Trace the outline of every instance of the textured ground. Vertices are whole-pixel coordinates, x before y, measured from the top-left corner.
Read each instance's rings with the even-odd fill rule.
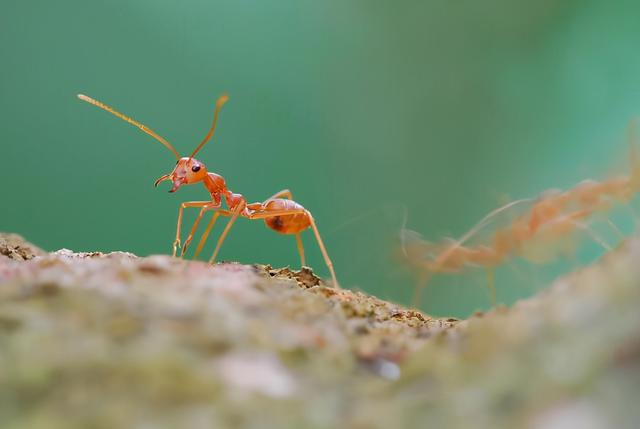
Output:
[[[640,426],[640,411],[636,405],[640,392],[640,240],[633,239],[595,265],[561,279],[544,292],[528,300],[463,321],[436,319],[360,293],[327,288],[309,271],[274,270],[269,267],[228,264],[214,266],[159,256],[139,258],[127,253],[75,253],[65,250],[48,255],[15,236],[0,235],[0,428],[270,428],[391,428],[458,427],[603,428]]]

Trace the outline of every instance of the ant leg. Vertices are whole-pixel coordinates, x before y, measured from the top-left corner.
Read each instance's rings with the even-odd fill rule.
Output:
[[[301,267],[305,266],[305,254],[303,244],[301,239],[301,235],[300,233],[296,233],[295,235],[297,244],[298,251],[301,259]]]
[[[280,209],[268,211],[263,208],[258,208],[246,217],[251,220],[269,218],[278,216],[293,215],[305,213],[309,213],[307,210],[302,208],[298,209]]]
[[[253,210],[256,211],[264,210],[265,205],[272,200],[281,198],[285,198],[290,200],[294,200],[291,191],[288,189],[284,189],[271,196],[261,203],[253,204],[249,205],[255,207],[249,207]],[[305,266],[304,259],[304,249],[302,248],[302,244],[299,238],[297,239],[298,250],[301,256],[302,266]]]
[[[239,204],[231,213],[231,217],[225,228],[220,236],[213,254],[209,261],[210,265],[214,263],[218,253],[229,231],[240,214],[247,204]]]
[[[205,205],[200,211],[195,221],[189,234],[182,247],[180,257],[183,258],[192,239],[196,231],[200,221],[202,217],[206,211],[207,207]]]
[[[327,252],[314,219],[310,212],[305,209],[281,209],[283,210],[263,211],[259,211],[249,214],[247,217],[252,220],[269,218],[279,216],[300,214],[305,213],[308,217],[315,236],[324,259],[331,275],[334,287],[338,289],[341,288],[337,280],[332,262]]]
[[[289,189],[285,189],[278,192],[264,201],[267,202],[270,200],[281,198],[285,198],[291,200],[293,200],[292,194],[290,190]]]
[[[212,204],[207,206],[203,206],[195,221],[189,234],[183,245],[180,257],[184,257],[188,247],[192,240],[194,235],[205,212],[213,209],[219,207],[219,204]]]
[[[583,223],[579,222],[573,222],[575,225],[575,227],[586,232],[589,237],[596,243],[600,245],[604,250],[608,252],[612,251],[612,247],[610,246],[597,234],[587,225]]]
[[[419,276],[417,282],[413,295],[411,302],[412,302],[412,306],[419,308],[422,300],[422,293],[427,286],[430,277],[429,272],[426,268]]]
[[[278,192],[267,199],[263,204],[264,204],[271,200],[281,198],[285,198],[293,201],[293,197],[291,192],[289,189],[285,189]],[[305,254],[303,245],[300,233],[296,233],[296,241],[298,250],[301,260],[301,266],[306,266],[305,258]]]
[[[332,261],[331,260],[327,252],[318,230],[313,217],[310,212],[307,211],[311,224],[319,246],[324,258],[326,264],[331,274],[334,287],[340,290],[340,286],[337,280]]]
[[[220,215],[227,216],[230,214],[227,210],[219,210],[214,213],[201,238],[194,254],[193,259],[197,258],[201,252],[210,233],[217,219]]]
[[[271,200],[281,198],[285,198],[291,200],[293,200],[292,192],[288,189],[285,189],[278,192],[267,199],[262,203],[263,205]],[[301,233],[296,233],[296,241],[298,250],[301,260],[301,266],[305,266],[306,262],[304,249],[300,234]]]
[[[621,240],[625,238],[625,236],[618,226],[614,225],[616,224],[608,218],[607,218],[606,222],[615,233],[618,237]]]
[[[176,255],[177,249],[180,245],[181,225],[182,221],[183,209],[190,207],[202,207],[211,204],[211,201],[193,201],[189,202],[185,202],[180,205],[177,223],[176,232],[176,237],[173,243],[173,249],[172,256],[175,257]]]
[[[632,200],[626,206],[628,211],[634,222],[634,227],[637,227],[640,223],[640,216],[637,211],[632,204]]]

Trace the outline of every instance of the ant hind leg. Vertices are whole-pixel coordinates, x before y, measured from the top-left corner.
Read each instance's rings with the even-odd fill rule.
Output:
[[[257,211],[250,214],[248,218],[252,220],[269,218],[279,216],[300,214],[304,213],[308,218],[313,231],[325,262],[330,272],[334,287],[338,289],[340,288],[331,259],[328,254],[325,246],[321,237],[314,219],[312,215],[308,210],[300,208],[301,209],[286,209],[267,211]]]
[[[295,234],[297,246],[301,261],[301,267],[304,267],[306,264],[305,257],[305,253],[300,233]]]

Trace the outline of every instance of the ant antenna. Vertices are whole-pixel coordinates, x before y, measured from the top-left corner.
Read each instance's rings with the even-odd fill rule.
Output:
[[[228,95],[224,94],[217,99],[212,126],[211,128],[203,140],[196,148],[190,156],[189,159],[193,158],[200,149],[210,140],[213,135],[215,131],[216,126],[219,113],[222,107],[229,99]]]
[[[170,143],[150,129],[144,125],[128,117],[108,106],[83,94],[78,94],[77,96],[79,99],[94,105],[113,114],[123,120],[135,126],[147,134],[151,136],[157,140],[166,147],[173,153],[177,160],[180,160],[180,155]]]

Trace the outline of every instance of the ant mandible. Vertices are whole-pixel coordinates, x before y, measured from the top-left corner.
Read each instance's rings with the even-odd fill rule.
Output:
[[[282,234],[295,235],[298,250],[301,260],[301,265],[305,266],[305,255],[300,233],[310,227],[312,228],[323,256],[332,278],[334,287],[339,287],[332,262],[326,250],[313,217],[309,211],[292,199],[292,193],[286,189],[279,192],[262,202],[248,203],[242,195],[230,191],[223,177],[213,172],[208,172],[204,164],[193,157],[210,140],[214,133],[220,109],[228,100],[228,95],[223,95],[217,100],[212,125],[205,137],[189,157],[182,157],[169,142],[144,125],[128,117],[106,105],[85,95],[78,94],[78,98],[107,111],[138,128],[164,145],[173,153],[177,161],[175,167],[171,173],[162,176],[155,181],[155,186],[169,179],[173,184],[169,192],[173,193],[182,185],[202,183],[210,194],[211,201],[195,201],[185,202],[180,205],[178,216],[175,241],[173,243],[173,256],[175,257],[180,244],[182,216],[184,208],[199,207],[200,211],[182,248],[180,257],[184,256],[204,214],[208,211],[215,211],[203,234],[194,254],[194,258],[198,257],[219,215],[231,218],[219,238],[213,254],[209,261],[213,264],[229,231],[239,216],[252,220],[263,219],[266,226]],[[228,209],[220,208],[224,197]]]

